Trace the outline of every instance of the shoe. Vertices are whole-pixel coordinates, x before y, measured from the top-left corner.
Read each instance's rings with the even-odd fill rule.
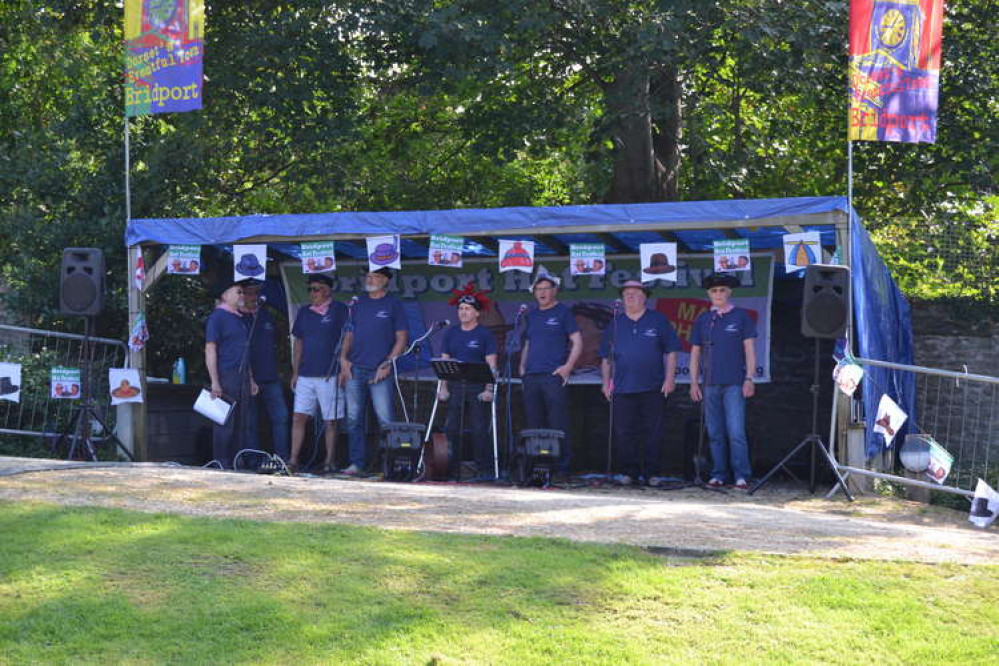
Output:
[[[339,472],[335,465],[324,465],[319,474],[326,475],[333,475]]]
[[[290,461],[286,461],[285,465],[289,474],[295,474],[299,472],[299,463]]]
[[[712,477],[707,483],[707,487],[719,488],[724,486],[724,481],[716,477]]]
[[[633,484],[633,478],[625,474],[617,474],[612,477],[612,481],[616,484],[622,486],[629,486]]]
[[[739,490],[748,490],[748,484],[746,480],[742,478],[738,478],[735,483],[733,487]]]
[[[653,476],[648,479],[647,486],[654,488],[659,488],[664,486],[668,484],[667,477]]]
[[[362,470],[356,465],[352,464],[341,471],[340,474],[347,476],[358,476],[362,474]]]

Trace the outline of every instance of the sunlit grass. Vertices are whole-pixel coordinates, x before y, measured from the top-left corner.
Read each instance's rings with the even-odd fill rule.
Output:
[[[850,561],[740,554],[694,559],[660,557],[635,548],[577,544],[555,540],[425,534],[305,523],[283,524],[152,515],[101,509],[70,509],[38,504],[0,502],[0,663],[431,663],[728,663],[761,662],[855,664],[861,659],[884,663],[999,663],[999,571],[996,567]]]

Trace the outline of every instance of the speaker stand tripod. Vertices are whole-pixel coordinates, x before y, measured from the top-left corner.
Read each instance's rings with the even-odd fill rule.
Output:
[[[92,337],[94,323],[93,317],[87,316],[85,320],[85,332],[80,354],[81,376],[81,404],[74,405],[72,414],[65,428],[53,448],[57,450],[72,437],[67,456],[67,460],[73,460],[77,454],[77,446],[81,448],[80,455],[94,462],[98,461],[95,444],[92,435],[92,422],[97,421],[110,439],[130,461],[134,461],[133,456],[114,433],[108,427],[97,411],[92,389],[93,382],[92,367],[94,352]]]
[[[819,358],[820,350],[819,339],[815,338],[813,383],[810,388],[812,395],[812,428],[810,433],[748,491],[748,495],[752,495],[758,490],[780,469],[803,448],[811,445],[812,451],[810,483],[812,493],[815,493],[815,452],[820,452],[825,459],[837,480],[837,484],[843,489],[844,493],[850,501],[854,500],[844,478],[839,472],[837,463],[828,450],[818,432],[818,403],[820,367]],[[835,412],[830,418],[836,418]]]

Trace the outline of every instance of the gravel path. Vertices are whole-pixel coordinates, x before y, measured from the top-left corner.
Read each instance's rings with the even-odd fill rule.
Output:
[[[865,497],[851,504],[844,499],[828,500],[776,484],[766,486],[751,497],[737,491],[721,493],[692,488],[670,491],[589,487],[572,490],[546,490],[477,485],[420,483],[406,484],[299,476],[290,478],[148,464],[93,464],[0,457],[0,500],[38,501],[74,506],[104,506],[150,512],[260,520],[325,522],[399,529],[475,534],[554,537],[591,542],[624,543],[681,553],[702,553],[731,550],[816,556],[978,564],[999,563],[999,536],[994,528],[983,531],[969,524],[966,513],[911,502]]]

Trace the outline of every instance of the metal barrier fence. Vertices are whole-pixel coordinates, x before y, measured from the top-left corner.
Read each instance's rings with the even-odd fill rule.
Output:
[[[957,372],[857,358],[862,365],[886,368],[911,373],[915,377],[917,421],[909,425],[908,433],[928,434],[954,458],[950,472],[942,484],[926,479],[917,479],[893,474],[896,451],[886,450],[882,463],[887,473],[844,465],[837,465],[844,476],[855,474],[888,480],[897,483],[972,497],[979,477],[995,488],[999,486],[999,377]],[[899,441],[892,448],[902,447],[904,442]]]
[[[0,399],[0,434],[33,437],[54,438],[62,433],[78,400],[50,398],[50,369],[55,366],[84,368],[84,336],[80,335],[5,325],[0,325],[0,361],[21,364],[20,403]],[[110,400],[107,388],[108,368],[122,367],[126,356],[126,345],[122,342],[110,339],[91,337],[90,342],[94,351],[92,366],[92,390],[98,412],[110,429],[115,427],[115,410],[109,407]],[[98,438],[106,435],[95,430],[93,435]]]

